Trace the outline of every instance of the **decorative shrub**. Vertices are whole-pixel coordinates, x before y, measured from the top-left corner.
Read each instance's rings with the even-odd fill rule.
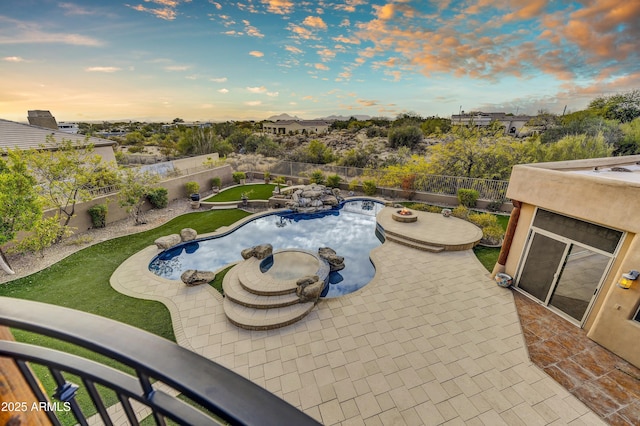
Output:
[[[423,203],[414,203],[407,206],[410,209],[420,211],[424,211],[434,213],[440,213],[442,209],[441,207],[431,205]]]
[[[151,190],[147,195],[148,200],[152,204],[154,208],[159,209],[166,208],[168,204],[168,190],[165,188],[159,187]]]
[[[212,188],[215,188],[220,189],[222,185],[222,183],[221,178],[216,176],[211,179],[211,184]]]
[[[266,170],[263,174],[264,180],[265,183],[269,183],[269,182],[271,178],[271,173],[267,171]]]
[[[91,217],[93,228],[102,228],[106,227],[106,219],[108,208],[106,204],[97,204],[88,209],[88,212]]]
[[[376,182],[373,180],[367,180],[362,183],[363,189],[363,193],[364,191],[365,195],[372,196],[376,194],[377,189]]]
[[[452,216],[462,219],[467,220],[469,213],[469,209],[462,205],[458,206],[452,210]]]
[[[498,225],[493,225],[482,228],[483,235],[482,239],[483,243],[490,245],[499,245],[504,236],[504,232],[502,228]]]
[[[339,185],[342,179],[339,175],[335,174],[327,176],[327,186],[332,187],[330,188],[335,188],[339,187]]]
[[[489,202],[486,209],[492,212],[496,212],[500,211],[501,207],[505,200],[496,200]]]
[[[466,189],[460,188],[462,189],[458,189],[457,194],[458,200],[461,205],[471,208],[476,206],[476,203],[479,196],[479,192],[475,190],[471,189]]]
[[[360,184],[359,180],[355,179],[354,179],[350,181],[348,187],[349,191],[356,191],[358,188]]]
[[[479,227],[482,228],[494,226],[499,226],[498,221],[496,216],[489,213],[468,213],[468,220]]]
[[[187,190],[187,195],[195,194],[199,193],[199,191],[200,187],[198,183],[194,181],[190,181],[185,184],[186,192]]]
[[[316,170],[311,173],[311,174],[309,179],[310,183],[315,183],[321,185],[325,184],[325,176],[322,170]]]
[[[239,184],[241,180],[246,179],[246,174],[243,172],[233,172],[232,174],[232,178],[236,184]]]
[[[415,189],[415,185],[416,175],[414,174],[410,174],[403,177],[401,182],[401,186],[402,190],[401,196],[409,200],[413,199],[416,193]]]

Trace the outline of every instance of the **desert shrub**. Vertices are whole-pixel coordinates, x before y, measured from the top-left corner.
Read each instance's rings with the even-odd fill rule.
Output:
[[[373,180],[367,180],[362,183],[364,195],[372,196],[376,194],[377,189],[376,182]]]
[[[190,181],[185,184],[187,195],[200,193],[199,192],[200,187],[198,183],[194,181]]]
[[[211,184],[212,188],[217,188],[219,189],[222,185],[222,183],[221,178],[216,176],[211,179]]]
[[[335,174],[327,176],[327,186],[332,187],[330,188],[335,188],[339,187],[339,185],[342,179],[339,175]]]
[[[360,184],[360,183],[358,179],[354,179],[350,181],[348,187],[349,191],[356,191],[358,188]]]
[[[462,205],[458,206],[452,210],[452,216],[462,219],[467,219],[469,214],[469,209]]]
[[[484,243],[492,245],[496,245],[500,243],[500,242],[504,236],[504,230],[500,226],[496,224],[482,228],[483,235],[482,239]]]
[[[152,189],[147,195],[147,198],[154,208],[159,209],[166,208],[168,204],[168,189],[161,187]]]
[[[493,226],[499,226],[498,221],[496,216],[488,213],[470,213],[468,216],[468,220],[479,227],[482,228]]]
[[[471,208],[476,206],[476,203],[479,196],[479,192],[475,190],[471,189],[466,189],[462,188],[457,190],[457,194],[458,200],[461,205]]]
[[[88,209],[88,212],[91,217],[92,224],[94,228],[102,228],[106,227],[106,218],[108,210],[107,204],[97,204]]]
[[[487,204],[487,210],[494,212],[500,211],[501,207],[505,200],[494,200]]]
[[[233,172],[232,174],[232,178],[236,184],[239,184],[242,179],[246,179],[246,174],[243,172]]]
[[[316,170],[311,173],[311,174],[309,178],[310,183],[315,183],[321,185],[325,183],[325,176],[322,170]]]
[[[428,204],[422,203],[414,203],[407,206],[408,208],[413,210],[430,212],[434,213],[438,213],[442,210],[441,209],[440,207],[434,206]]]
[[[393,128],[388,132],[388,143],[391,148],[397,148],[403,146],[413,149],[422,141],[423,135],[421,129],[416,126],[409,125]]]

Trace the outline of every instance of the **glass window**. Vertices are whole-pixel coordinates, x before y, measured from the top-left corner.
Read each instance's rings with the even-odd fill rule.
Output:
[[[612,254],[616,249],[623,233],[619,231],[594,224],[548,211],[543,209],[538,209],[534,220],[533,225],[539,228],[601,250]]]

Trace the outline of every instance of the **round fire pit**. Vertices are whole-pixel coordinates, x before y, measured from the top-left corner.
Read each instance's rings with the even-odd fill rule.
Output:
[[[407,208],[403,208],[403,209],[392,212],[392,219],[398,222],[407,223],[416,222],[417,220],[417,215],[408,209]]]

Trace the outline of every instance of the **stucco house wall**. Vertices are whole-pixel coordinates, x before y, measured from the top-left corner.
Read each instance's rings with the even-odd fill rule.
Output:
[[[640,368],[640,352],[637,347],[640,340],[640,322],[632,320],[640,304],[640,282],[635,282],[629,291],[619,288],[616,284],[621,275],[633,269],[640,271],[640,171],[599,174],[598,170],[614,167],[637,167],[636,163],[640,161],[640,155],[632,156],[514,166],[507,192],[507,198],[522,202],[519,218],[505,265],[505,272],[515,277],[522,261],[529,231],[537,207],[624,232],[622,241],[583,326],[590,338]]]

